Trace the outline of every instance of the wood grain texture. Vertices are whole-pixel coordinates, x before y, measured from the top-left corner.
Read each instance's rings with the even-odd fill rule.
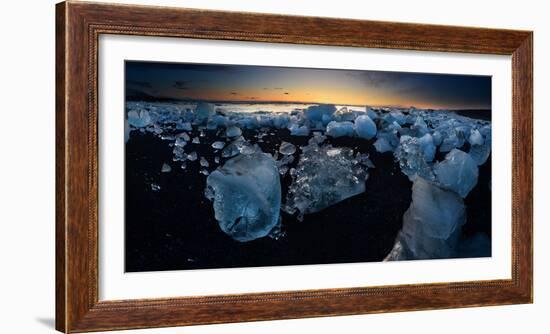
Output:
[[[75,332],[184,325],[353,314],[373,313],[532,302],[532,181],[533,144],[532,139],[532,65],[532,32],[520,31],[290,16],[90,3],[68,1],[57,5],[56,12],[56,291],[56,329],[65,332]],[[97,44],[100,34],[144,35],[263,42],[310,44],[341,46],[512,55],[513,109],[512,209],[512,279],[504,280],[299,291],[217,296],[117,301],[98,301],[97,219],[98,205],[97,163]]]

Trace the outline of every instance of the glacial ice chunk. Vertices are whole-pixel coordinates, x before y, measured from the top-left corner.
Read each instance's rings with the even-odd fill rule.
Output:
[[[410,206],[403,216],[403,226],[397,237],[394,247],[385,260],[387,261],[398,260],[450,258],[456,253],[461,227],[466,221],[466,212],[462,198],[454,192],[443,189],[433,183],[422,178],[416,178],[412,188],[412,201]]]
[[[336,203],[365,191],[365,182],[368,177],[367,168],[361,165],[354,156],[352,149],[344,147],[334,147],[326,145],[320,147],[313,143],[302,148],[303,152],[295,169],[291,169],[292,181],[287,194],[286,203],[282,210],[292,214],[298,211],[300,215],[317,212]]]
[[[300,126],[296,124],[293,124],[289,127],[290,133],[293,136],[308,136],[310,131],[309,130],[309,129],[306,125]]]
[[[355,121],[354,125],[356,134],[360,137],[367,139],[371,139],[372,138],[376,135],[377,131],[376,125],[369,116],[365,115],[361,115],[356,118]]]
[[[146,127],[151,124],[152,120],[152,119],[148,111],[144,110],[139,111],[139,114],[137,110],[132,110],[128,112],[128,122],[131,126],[135,127],[140,128]]]
[[[205,196],[213,202],[215,217],[222,231],[237,241],[245,242],[266,236],[279,222],[281,199],[281,190],[279,174],[274,160],[271,156],[261,152],[248,155],[240,155],[227,161],[223,166],[219,167],[208,176]]]
[[[386,152],[394,150],[393,149],[393,148],[385,137],[379,137],[373,145],[377,151],[377,152],[382,153]]]
[[[394,157],[398,162],[403,173],[412,181],[418,176],[431,180],[434,178],[431,166],[429,163],[433,159],[435,152],[435,147],[430,135],[428,133],[426,137],[418,138],[405,135],[400,138],[400,143],[398,147],[394,152]]]
[[[235,126],[231,126],[226,129],[225,135],[228,137],[237,137],[241,135],[242,133],[241,129],[239,127]]]
[[[292,144],[288,142],[283,141],[280,146],[279,148],[279,152],[284,155],[291,155],[295,153],[296,151],[296,147]]]
[[[201,123],[207,120],[210,116],[215,114],[215,105],[210,103],[205,102],[201,102],[196,106],[195,113],[195,120],[199,123]]]
[[[181,122],[183,123],[179,123],[176,125],[176,129],[179,130],[192,131],[192,126],[190,122]]]
[[[468,139],[469,143],[473,146],[474,145],[483,145],[484,139],[483,141],[483,137],[480,132],[476,129],[473,129],[470,131],[470,135]]]
[[[333,121],[329,122],[326,128],[326,133],[328,136],[337,137],[349,136],[349,137],[353,136],[354,132],[354,126],[352,122],[346,121],[340,122]]]
[[[376,120],[378,118],[378,114],[369,106],[366,107],[366,112],[370,119],[372,120]]]
[[[454,191],[464,198],[467,196],[470,191],[474,188],[477,183],[478,177],[478,168],[476,163],[470,156],[469,154],[457,149],[454,149],[447,154],[444,161],[437,163],[434,167],[434,171],[437,181],[441,187]]]
[[[480,132],[483,132],[484,138],[482,144],[478,145],[472,145],[470,148],[469,153],[472,158],[477,164],[479,166],[483,165],[487,160],[491,152],[492,139],[491,138],[491,127],[483,127]]]
[[[461,132],[454,129],[449,132],[446,137],[444,137],[439,149],[442,153],[448,152],[455,148],[459,148],[463,146],[465,141],[462,132]]]
[[[311,121],[317,122],[321,122],[325,125],[331,120],[333,116],[336,111],[336,107],[331,104],[323,104],[319,105],[314,105],[307,108],[304,112],[304,117]]]

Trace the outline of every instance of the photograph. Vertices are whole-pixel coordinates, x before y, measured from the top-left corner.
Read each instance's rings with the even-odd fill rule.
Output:
[[[124,137],[125,145],[125,272],[133,272],[374,262],[491,257],[491,119],[492,111],[491,76],[453,74],[198,63],[179,63],[125,60],[125,83]]]

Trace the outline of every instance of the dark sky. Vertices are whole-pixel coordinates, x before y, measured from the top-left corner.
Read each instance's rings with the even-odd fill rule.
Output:
[[[371,71],[257,66],[178,63],[144,62],[126,61],[126,83],[127,93],[144,93],[155,97],[218,101],[305,102],[349,105],[394,106],[428,108],[463,109],[491,109],[491,76],[482,76]]]

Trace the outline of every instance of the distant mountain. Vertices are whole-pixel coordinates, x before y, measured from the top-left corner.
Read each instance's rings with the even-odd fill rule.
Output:
[[[126,101],[140,101],[157,102],[161,102],[166,101],[168,102],[179,101],[178,99],[163,97],[153,96],[144,92],[140,90],[128,88],[126,90]]]

